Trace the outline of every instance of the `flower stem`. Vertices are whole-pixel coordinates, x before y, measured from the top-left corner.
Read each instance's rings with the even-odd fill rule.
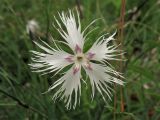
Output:
[[[1,89],[0,88],[0,93],[2,93],[13,100],[17,102],[17,104],[21,106],[26,109],[28,109],[39,114],[41,116],[47,119],[48,118],[44,113],[33,107],[23,102],[17,98],[9,94]]]
[[[116,92],[117,90],[116,89],[117,87],[115,83],[114,84],[114,92],[115,90],[114,97],[114,104],[113,115],[113,119],[116,120],[116,114],[117,102],[117,96]]]
[[[80,18],[83,19],[83,13],[81,7],[81,2],[80,4],[81,1],[80,0],[76,0],[76,4],[78,9],[78,11],[80,14]]]
[[[125,6],[126,2],[125,0],[121,0],[121,6],[120,17],[118,25],[118,36],[117,38],[119,41],[118,45],[119,44],[121,43],[120,49],[122,50],[123,48],[123,44],[124,34],[123,36],[124,30],[124,24],[125,10]],[[114,88],[115,92],[114,97],[114,108],[113,119],[116,120],[116,115],[117,101],[117,95],[116,90],[117,92],[117,88],[116,84],[114,84]],[[123,89],[121,85],[120,88],[120,97],[121,101],[120,103],[121,107],[119,108],[121,108],[121,112],[124,112],[124,102],[123,93]],[[122,60],[119,65],[119,71],[122,72],[123,70],[123,65]],[[121,59],[124,57],[121,55],[120,58]]]
[[[121,10],[120,15],[119,28],[118,35],[119,41],[122,45],[120,47],[121,51],[123,48],[122,49],[123,45],[124,33],[124,24],[125,10],[126,1],[125,0],[121,0]],[[120,93],[121,103],[121,112],[124,112],[124,104],[123,89],[121,85],[120,89]],[[124,71],[123,70],[123,64],[121,60],[120,65],[120,72]],[[123,59],[122,56],[123,58],[122,54],[121,57],[120,55],[121,59]]]

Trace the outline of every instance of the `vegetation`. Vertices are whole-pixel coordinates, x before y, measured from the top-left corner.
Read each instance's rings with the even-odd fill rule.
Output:
[[[65,11],[76,8],[81,11],[81,16],[82,28],[83,28],[96,18],[101,18],[89,28],[91,30],[96,27],[99,27],[90,34],[86,48],[87,49],[92,45],[97,37],[103,33],[113,33],[117,29],[119,23],[121,4],[121,0],[82,0],[84,1],[77,0],[1,0],[0,3],[0,120],[43,120],[47,119],[52,120],[113,120],[111,119],[120,120],[160,120],[160,81],[159,77],[160,73],[160,0],[130,0],[126,1],[125,20],[123,38],[121,40],[122,44],[122,48],[126,53],[122,58],[127,59],[119,69],[119,62],[113,62],[116,69],[121,70],[124,74],[125,85],[123,89],[118,86],[115,87],[115,92],[112,97],[113,101],[108,101],[108,105],[103,101],[101,96],[97,92],[94,101],[91,101],[90,96],[91,92],[88,90],[89,86],[86,87],[84,83],[83,87],[80,106],[77,106],[75,110],[67,110],[62,102],[56,101],[56,104],[52,100],[53,92],[43,94],[48,88],[59,76],[51,78],[52,75],[41,76],[36,73],[32,73],[28,65],[30,62],[31,55],[29,50],[38,49],[33,43],[33,39],[39,40],[40,38],[50,44],[50,36],[61,39],[58,33],[52,25],[54,21],[54,16],[58,16],[57,12]],[[38,22],[40,28],[34,38],[27,34],[26,29],[27,22],[33,19]],[[120,90],[122,90],[123,96],[123,102],[121,98]],[[124,103],[124,111],[121,110],[122,103]],[[117,42],[119,42],[119,38],[117,34]],[[116,107],[114,103],[116,95]]]

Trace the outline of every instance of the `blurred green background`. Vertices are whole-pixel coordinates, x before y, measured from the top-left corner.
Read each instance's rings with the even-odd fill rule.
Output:
[[[26,27],[28,21],[35,20],[39,25],[39,31],[34,34],[47,42],[50,43],[49,39],[51,35],[57,39],[60,37],[57,31],[53,28],[52,24],[54,20],[54,15],[57,16],[57,11],[66,11],[69,9],[74,9],[79,6],[82,14],[81,20],[83,29],[93,20],[98,18],[102,18],[90,27],[91,31],[94,27],[98,27],[98,29],[88,36],[91,38],[87,44],[88,47],[92,45],[95,40],[103,33],[111,32],[112,33],[117,29],[117,25],[120,14],[121,0],[85,0],[81,1],[71,0],[0,0],[0,120],[43,120],[47,119],[52,120],[113,120],[114,106],[114,100],[110,101],[106,105],[103,101],[101,96],[97,94],[94,100],[91,103],[90,92],[85,90],[85,85],[83,85],[81,100],[81,104],[74,110],[66,110],[65,105],[61,102],[57,101],[55,104],[52,100],[53,93],[41,94],[46,91],[55,78],[50,78],[50,75],[41,76],[36,73],[32,73],[28,65],[31,57],[29,50],[37,49],[32,41],[32,36],[27,34]],[[128,60],[124,64],[123,71],[126,83],[123,90],[125,106],[125,112],[120,112],[120,100],[119,91],[120,89],[117,85],[117,108],[115,114],[116,115],[115,120],[160,120],[160,0],[127,0],[126,5],[125,22],[124,31],[123,48],[126,53],[124,57]]]

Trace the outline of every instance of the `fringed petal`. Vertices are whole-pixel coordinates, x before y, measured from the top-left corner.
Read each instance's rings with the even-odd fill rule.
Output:
[[[114,90],[109,86],[112,85],[114,83],[116,83],[122,85],[123,85],[123,81],[121,81],[121,80],[117,78],[120,77],[119,74],[114,71],[110,68],[106,66],[104,66],[100,64],[90,63],[90,67],[93,69],[89,69],[84,66],[84,68],[86,72],[87,75],[89,76],[92,89],[92,96],[91,96],[93,100],[95,93],[95,89],[97,89],[102,96],[105,101],[106,101],[106,99],[105,95],[107,95],[110,100],[111,98],[111,94],[112,96],[111,90]]]
[[[103,35],[100,37],[99,38],[93,45],[86,54],[88,56],[92,55],[90,54],[94,55],[90,58],[88,59],[93,60],[99,61],[110,60],[121,60],[115,57],[125,54],[123,53],[125,52],[121,52],[123,51],[117,49],[118,47],[117,45],[113,45],[109,46],[108,43],[112,40],[114,40],[114,38],[113,38],[116,33],[114,33],[114,34],[107,38],[106,39],[105,35]]]
[[[43,72],[43,74],[54,72],[60,69],[62,69],[67,66],[73,63],[73,61],[69,60],[66,59],[70,57],[71,60],[71,58],[72,55],[64,51],[60,50],[56,50],[52,48],[51,50],[50,46],[46,43],[45,44],[49,47],[45,47],[36,42],[35,41],[36,45],[37,45],[45,52],[47,53],[43,53],[35,51],[31,51],[31,52],[33,55],[34,56],[30,59],[32,59],[32,63],[30,64],[29,64],[31,68],[34,72]]]
[[[73,51],[75,51],[76,44],[77,45],[82,49],[83,49],[84,41],[83,33],[81,31],[81,27],[79,15],[78,13],[78,25],[77,25],[75,17],[71,10],[69,10],[69,14],[68,15],[62,12],[62,14],[59,14],[59,16],[67,31],[63,30],[62,27],[61,23],[55,18],[56,22],[58,26],[58,28],[57,29],[60,34],[68,44]]]
[[[54,89],[58,87],[59,85],[59,88],[56,93],[55,93],[53,97],[54,101],[58,98],[60,98],[60,100],[64,100],[67,109],[71,109],[72,107],[74,110],[78,102],[79,103],[80,103],[81,89],[81,81],[80,83],[81,71],[79,67],[79,69],[75,74],[74,71],[75,66],[74,66],[72,67],[58,80],[49,88],[49,91]]]

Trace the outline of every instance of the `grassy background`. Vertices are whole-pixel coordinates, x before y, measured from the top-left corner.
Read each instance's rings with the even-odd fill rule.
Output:
[[[54,15],[57,15],[57,11],[65,11],[76,8],[76,0],[0,0],[0,120],[43,120],[47,119],[52,120],[113,120],[113,101],[109,101],[109,105],[104,104],[102,98],[98,94],[93,102],[90,101],[90,92],[85,90],[85,84],[83,87],[81,99],[81,105],[74,110],[67,111],[62,101],[54,103],[51,98],[54,93],[42,94],[56,78],[50,78],[49,75],[43,76],[32,72],[27,64],[30,63],[30,55],[29,50],[36,49],[26,31],[26,25],[29,20],[34,19],[39,23],[41,29],[39,34],[43,39],[49,43],[49,34],[58,39],[59,36],[56,31],[52,26]],[[123,43],[124,43],[123,47],[126,52],[125,56],[128,60],[124,63],[124,67],[123,69],[126,83],[124,90],[125,112],[121,113],[120,110],[120,104],[119,87],[117,87],[117,101],[116,120],[160,120],[160,62],[160,0],[128,0],[126,4],[125,26],[125,30]],[[90,37],[87,47],[91,46],[96,38],[103,33],[108,32],[114,32],[119,18],[121,1],[119,0],[83,0],[81,3],[83,17],[82,22],[82,26],[83,28],[93,20],[97,18],[102,18],[92,26],[90,28],[98,27],[98,30],[93,32]],[[18,103],[12,98],[6,95],[6,93],[18,99],[19,103]],[[138,10],[134,10],[137,6]]]

